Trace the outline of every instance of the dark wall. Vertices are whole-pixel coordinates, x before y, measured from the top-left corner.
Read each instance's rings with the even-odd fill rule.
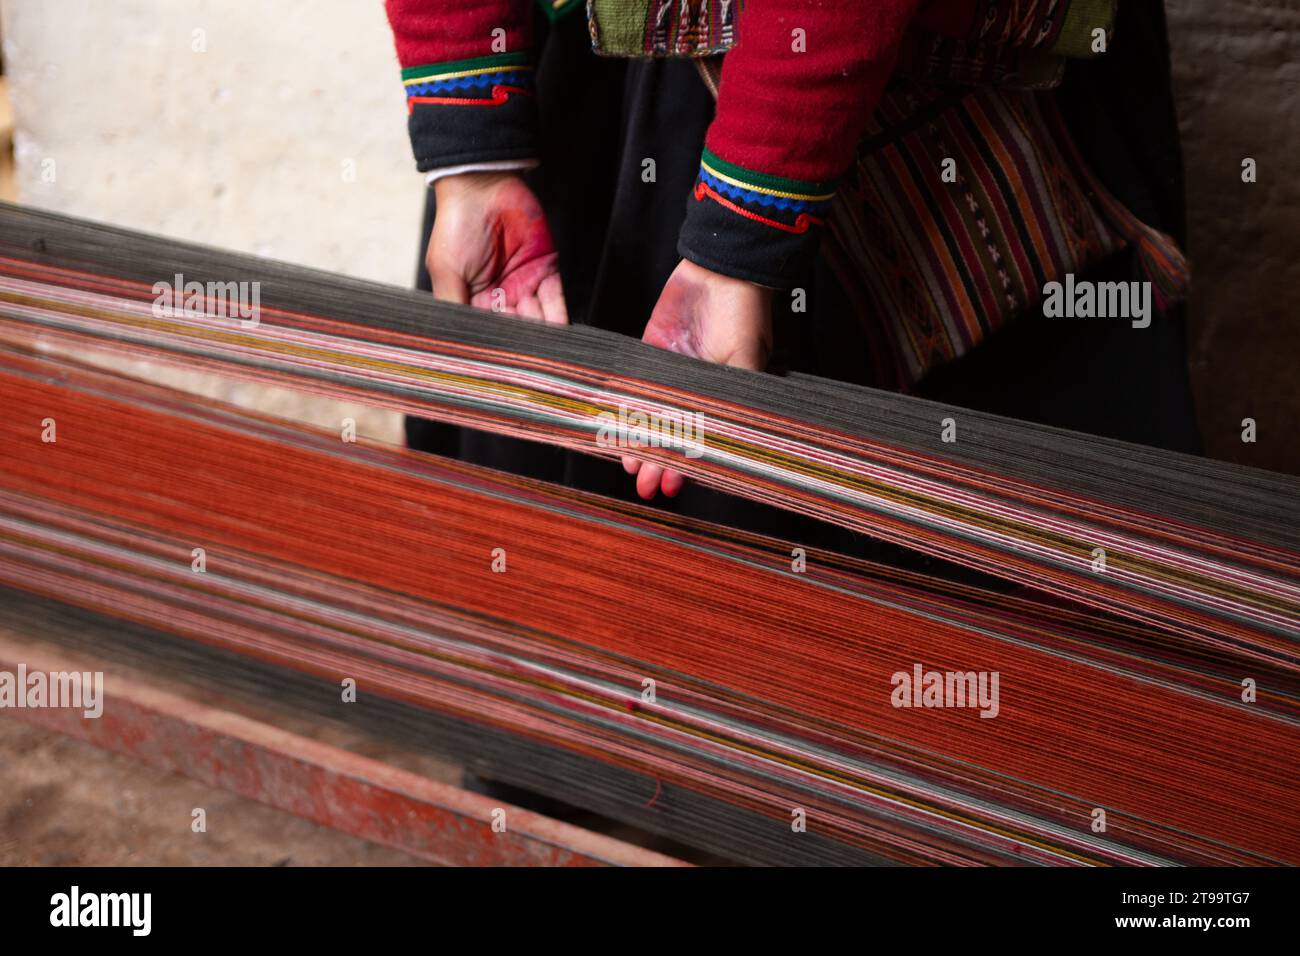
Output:
[[[1190,357],[1207,454],[1216,457],[1300,475],[1300,389],[1295,368],[1300,352],[1300,4],[1293,0],[1166,0],[1186,169],[1190,253],[1194,272],[1190,320]],[[1248,156],[1257,160],[1258,182],[1242,183],[1242,160]],[[1248,417],[1257,420],[1257,443],[1243,444],[1241,420]]]

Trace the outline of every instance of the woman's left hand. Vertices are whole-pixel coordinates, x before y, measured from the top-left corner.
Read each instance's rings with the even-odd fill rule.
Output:
[[[710,271],[686,259],[679,263],[663,289],[642,336],[644,342],[670,351],[721,364],[758,371],[765,369],[771,348],[772,289]],[[638,494],[649,501],[660,490],[670,498],[679,493],[684,483],[683,475],[659,465],[625,456],[622,463],[629,474],[635,475]]]

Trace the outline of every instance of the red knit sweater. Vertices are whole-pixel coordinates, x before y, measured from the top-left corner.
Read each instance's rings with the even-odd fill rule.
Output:
[[[836,179],[845,172],[890,72],[905,30],[914,17],[948,35],[964,36],[971,30],[981,0],[745,0],[737,26],[738,41],[724,61],[716,115],[706,137],[699,176],[691,196],[678,250],[686,257],[715,271],[778,287],[794,280],[807,265]],[[467,163],[535,157],[535,110],[531,85],[532,0],[386,0],[410,105],[410,130],[419,168],[425,170]]]

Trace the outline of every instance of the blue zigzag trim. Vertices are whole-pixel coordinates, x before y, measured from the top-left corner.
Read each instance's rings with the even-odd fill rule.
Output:
[[[811,201],[790,199],[744,189],[717,178],[701,167],[699,174],[700,179],[719,193],[733,199],[738,199],[748,204],[798,213],[819,211],[829,205],[829,201]]]
[[[510,71],[424,83],[414,84],[406,87],[406,96],[428,95],[472,89],[478,87],[487,87],[502,83],[518,86],[526,86],[531,83],[532,77],[530,71]]]

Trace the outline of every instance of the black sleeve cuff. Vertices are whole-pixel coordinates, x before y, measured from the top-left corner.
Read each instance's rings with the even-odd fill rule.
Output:
[[[688,200],[687,214],[678,241],[678,254],[713,271],[769,287],[788,288],[803,280],[815,257],[826,212],[833,194],[829,185],[799,182],[755,173],[721,160],[705,151],[697,179]]]
[[[515,53],[403,69],[402,74],[408,100],[408,127],[418,169],[423,172],[448,166],[511,159],[529,159],[537,157],[537,112],[532,69],[527,53]]]

